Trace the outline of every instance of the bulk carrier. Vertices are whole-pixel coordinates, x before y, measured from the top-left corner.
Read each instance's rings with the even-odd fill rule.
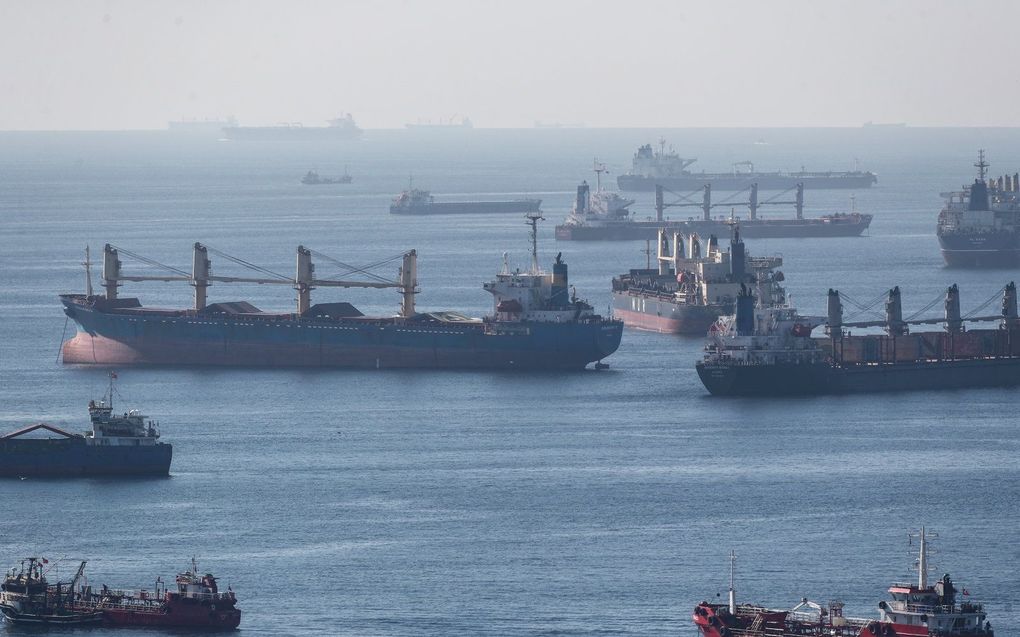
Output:
[[[410,215],[465,214],[512,213],[532,213],[540,211],[541,199],[521,199],[505,201],[457,201],[437,202],[428,190],[409,188],[395,197],[389,209],[391,214]]]
[[[872,215],[857,212],[852,198],[851,211],[808,218],[804,216],[804,186],[800,184],[765,200],[759,200],[757,184],[747,187],[748,199],[740,204],[749,208],[749,218],[735,216],[732,196],[722,202],[712,203],[712,186],[706,184],[700,190],[688,193],[676,193],[656,185],[656,219],[644,221],[637,220],[627,208],[634,202],[599,189],[592,195],[586,182],[579,186],[572,210],[563,224],[556,227],[556,239],[564,240],[653,240],[661,228],[686,235],[697,234],[703,237],[712,235],[727,236],[732,226],[738,223],[744,236],[750,238],[804,238],[860,236],[870,226]],[[794,218],[759,218],[759,208],[767,205],[793,205],[795,212]],[[701,218],[691,217],[685,220],[666,219],[667,208],[701,208]],[[730,208],[730,216],[713,216],[713,209],[723,206]],[[791,193],[794,199],[781,199]],[[672,196],[668,201],[667,192]]]
[[[86,293],[60,295],[65,313],[77,325],[77,334],[62,345],[63,362],[71,364],[256,366],[263,367],[463,368],[578,370],[617,351],[622,333],[623,322],[595,314],[591,305],[570,293],[567,264],[558,255],[550,274],[539,269],[537,253],[537,213],[527,216],[531,226],[532,258],[530,270],[511,269],[505,254],[502,272],[482,287],[493,295],[493,314],[477,320],[455,312],[416,312],[414,300],[417,289],[417,266],[415,250],[390,258],[403,262],[396,281],[377,276],[371,281],[320,279],[315,274],[312,255],[354,272],[367,272],[367,268],[354,267],[299,246],[294,279],[259,268],[262,278],[218,277],[211,272],[210,252],[251,267],[257,267],[196,242],[191,272],[158,264],[169,271],[167,276],[134,276],[123,273],[120,255],[138,256],[108,244],[103,251],[103,295],[92,294],[88,260],[86,256]],[[297,312],[267,313],[244,301],[207,304],[207,290],[212,283],[286,284],[297,289]],[[399,316],[367,317],[347,302],[311,304],[311,289],[326,287],[397,288],[403,298]],[[137,298],[121,298],[117,291],[124,281],[183,281],[195,287],[195,305],[188,309],[161,309],[143,306]]]
[[[666,151],[665,140],[661,138],[657,152],[650,144],[642,145],[633,156],[631,171],[618,177],[618,187],[625,191],[652,191],[658,185],[675,190],[692,190],[709,186],[718,191],[744,190],[754,183],[764,190],[785,189],[801,184],[808,188],[822,189],[845,188],[868,188],[877,182],[877,176],[869,171],[834,171],[814,172],[802,170],[794,172],[764,172],[756,171],[752,162],[747,161],[735,163],[731,172],[725,173],[690,172],[687,168],[698,160],[691,158],[682,158],[672,150]]]
[[[737,604],[734,586],[733,567],[734,557],[731,552],[730,584],[727,604],[702,602],[695,607],[692,618],[702,637],[995,637],[983,605],[973,600],[968,590],[952,580],[948,573],[931,584],[928,577],[930,566],[928,545],[931,537],[923,526],[916,536],[919,543],[919,553],[914,565],[918,573],[916,581],[894,582],[888,589],[891,599],[878,602],[879,614],[878,618],[852,618],[844,615],[844,603],[831,600],[826,607],[803,598],[799,604],[789,609],[774,609],[754,604]]]
[[[785,292],[779,285],[784,275],[776,269],[782,265],[782,257],[752,257],[747,254],[738,228],[734,226],[729,250],[722,251],[715,236],[710,236],[702,252],[701,238],[696,234],[686,236],[678,232],[659,231],[657,254],[657,268],[634,269],[613,279],[612,284],[614,316],[622,319],[626,326],[665,333],[704,335],[720,316],[732,313],[734,301],[742,284],[768,286],[777,303],[785,303]]]
[[[978,162],[974,164],[978,171],[978,176],[974,183],[960,191],[941,193],[946,202],[938,218],[937,233],[943,257],[947,265],[958,267],[1015,267],[1020,264],[1020,172],[986,180],[987,162],[981,149]]]
[[[703,359],[695,365],[699,376],[710,394],[721,396],[773,396],[1010,386],[1020,384],[1020,322],[1017,317],[1017,294],[1014,282],[1003,287],[1000,314],[981,316],[977,313],[995,300],[995,296],[965,317],[960,312],[960,294],[956,284],[948,288],[944,301],[944,318],[903,319],[899,287],[892,288],[885,298],[885,320],[844,322],[842,300],[850,300],[835,290],[828,290],[827,317],[803,316],[790,306],[768,303],[767,291],[759,285],[757,297],[750,287],[742,289],[735,302],[735,314],[720,318],[710,332]],[[944,331],[909,333],[910,325],[944,325]],[[883,327],[886,334],[851,335],[850,328],[865,329]],[[966,322],[997,322],[994,328],[965,329]],[[824,324],[827,336],[812,339],[812,330]],[[940,299],[936,299],[926,307],[933,307]]]
[[[299,123],[288,123],[269,126],[226,126],[221,129],[225,138],[232,141],[341,141],[357,139],[362,135],[363,130],[357,126],[351,114],[347,114],[341,117],[335,118],[327,121],[327,126],[305,126]]]

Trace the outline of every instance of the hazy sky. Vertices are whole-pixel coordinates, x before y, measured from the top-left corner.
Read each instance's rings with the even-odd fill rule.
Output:
[[[912,125],[1016,125],[1020,93],[1019,2],[856,1],[646,2],[628,0],[569,2],[427,0],[420,2],[260,2],[83,0],[79,1],[0,0],[0,129],[85,129],[164,128],[169,119],[234,116],[247,125],[294,121],[317,123],[347,111],[364,127],[398,127],[409,121],[466,115],[481,127],[531,126],[536,120],[597,126],[813,126],[905,121]]]

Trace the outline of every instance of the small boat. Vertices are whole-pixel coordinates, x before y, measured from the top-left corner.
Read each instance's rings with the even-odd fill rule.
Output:
[[[45,576],[49,562],[46,558],[29,557],[22,560],[19,567],[11,568],[0,586],[0,612],[6,620],[14,624],[51,625],[80,625],[97,624],[103,621],[103,614],[99,609],[78,607],[75,593],[82,578],[86,562],[82,561],[73,579],[68,583],[49,584]]]

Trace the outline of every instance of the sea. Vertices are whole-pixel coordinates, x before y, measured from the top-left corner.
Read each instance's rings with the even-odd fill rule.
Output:
[[[419,308],[480,316],[493,310],[483,286],[503,265],[529,266],[529,230],[520,214],[411,217],[388,214],[390,199],[411,183],[444,200],[542,198],[537,251],[546,268],[561,251],[578,295],[608,313],[612,276],[646,265],[645,242],[557,242],[552,229],[566,217],[579,182],[594,183],[593,160],[608,165],[602,186],[612,188],[640,144],[665,142],[709,172],[750,159],[758,170],[873,170],[879,183],[863,190],[807,190],[806,215],[857,210],[875,215],[865,237],[746,240],[750,254],[782,254],[787,291],[801,312],[822,314],[830,287],[866,305],[899,285],[906,315],[939,316],[946,285],[959,283],[964,314],[982,305],[998,313],[1000,290],[1019,270],[951,270],[943,265],[934,231],[941,195],[974,180],[978,149],[985,149],[991,176],[1020,170],[1020,129],[876,127],[833,129],[578,129],[433,131],[367,130],[361,140],[335,143],[236,142],[172,132],[0,132],[0,432],[41,421],[78,431],[87,428],[87,401],[102,396],[115,370],[117,409],[139,409],[157,422],[175,454],[169,478],[11,479],[0,483],[0,566],[14,566],[26,555],[48,558],[48,579],[67,581],[84,559],[91,584],[150,590],[196,562],[236,593],[246,635],[439,635],[696,635],[690,614],[698,601],[726,599],[733,551],[736,599],[778,607],[841,600],[847,615],[873,617],[891,582],[916,580],[917,530],[935,531],[932,578],[948,573],[986,608],[997,635],[1020,635],[1020,404],[1017,389],[970,389],[834,397],[731,399],[710,397],[694,372],[704,339],[627,330],[607,369],[568,373],[406,370],[111,368],[61,365],[58,348],[75,330],[62,313],[57,294],[85,291],[85,246],[98,261],[107,242],[121,249],[125,274],[164,274],[158,263],[190,271],[193,242],[289,277],[299,244],[351,265],[374,264],[413,248],[419,252]],[[247,300],[263,310],[289,311],[296,303],[290,286],[216,283],[209,301]],[[315,289],[312,302],[350,301],[367,314],[395,314],[400,300],[396,290]],[[119,293],[158,307],[186,307],[193,295],[186,282],[126,283]],[[50,629],[48,635],[169,635],[174,631]],[[351,185],[302,186],[305,171],[333,177],[348,170]],[[217,276],[254,276],[237,262],[212,255]],[[633,212],[653,217],[653,193],[636,193]],[[343,269],[320,258],[316,273],[326,278]],[[793,214],[779,205],[762,209],[762,216]],[[398,264],[389,262],[378,274],[394,279]]]

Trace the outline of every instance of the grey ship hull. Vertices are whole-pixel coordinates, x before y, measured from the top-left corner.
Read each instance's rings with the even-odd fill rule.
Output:
[[[877,182],[876,174],[868,172],[835,172],[833,173],[755,173],[735,174],[691,173],[678,176],[662,177],[628,174],[620,175],[617,179],[618,187],[624,191],[654,191],[657,184],[674,191],[688,191],[701,189],[710,184],[714,191],[737,191],[746,189],[757,183],[760,190],[779,190],[792,188],[803,182],[805,189],[869,188]]]
[[[946,264],[951,267],[986,268],[1006,268],[1020,266],[1020,238],[1015,233],[1005,231],[993,233],[958,233],[939,235],[939,241],[942,255]]]
[[[695,232],[704,238],[711,235],[728,236],[732,230],[729,222],[696,220],[683,222],[627,221],[588,226],[582,225],[561,225],[556,227],[556,239],[561,240],[599,241],[614,240],[656,240],[659,228],[687,233]],[[860,236],[869,226],[873,216],[861,214],[808,219],[742,220],[736,221],[742,236],[749,238],[803,238]]]
[[[1020,357],[851,365],[808,364],[750,365],[697,363],[697,372],[708,391],[714,396],[757,396],[762,397],[835,394],[1012,386],[1020,385]]]
[[[663,296],[627,290],[613,291],[613,311],[614,317],[621,319],[627,327],[663,333],[704,336],[719,317],[733,312],[733,304],[690,305],[680,304]]]
[[[434,202],[428,205],[406,206],[400,206],[394,205],[390,207],[390,213],[395,214],[415,216],[453,214],[477,214],[538,212],[541,204],[541,199],[524,199],[512,201],[455,202]]]
[[[116,475],[134,475],[165,476],[169,474],[172,457],[172,446],[165,443],[142,446],[103,446],[89,445],[83,437],[41,439],[19,438],[0,440],[0,477],[70,477]]]

